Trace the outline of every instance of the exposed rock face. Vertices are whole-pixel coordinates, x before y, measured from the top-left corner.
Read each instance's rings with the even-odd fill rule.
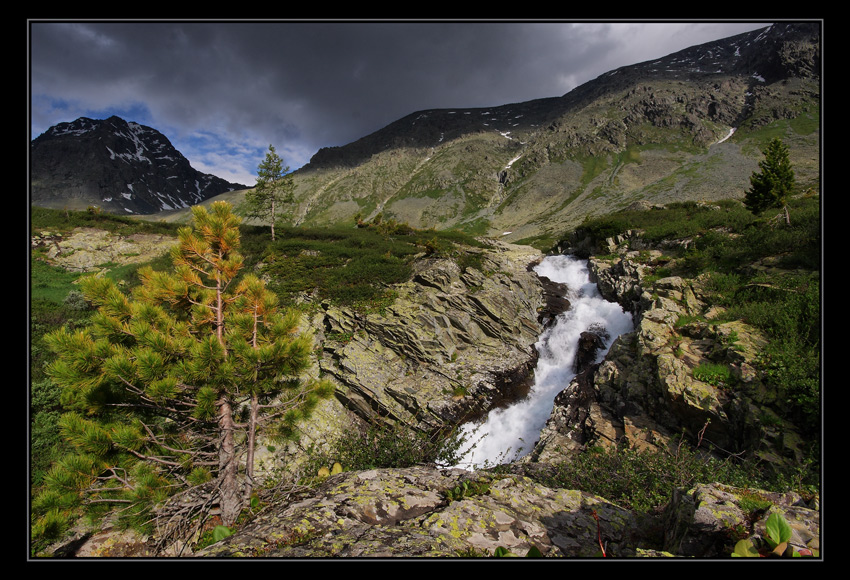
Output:
[[[419,429],[430,430],[459,423],[486,412],[502,401],[517,398],[528,385],[537,357],[534,347],[548,315],[541,282],[528,265],[543,258],[541,253],[528,247],[499,244],[492,249],[467,251],[481,253],[483,267],[462,270],[455,260],[445,258],[421,260],[411,282],[396,286],[397,298],[383,313],[361,315],[326,304],[318,325],[327,338],[345,337],[341,340],[326,340],[321,369],[339,380],[338,396],[348,408],[371,422],[379,418],[406,423]],[[551,307],[563,306],[552,302]]]
[[[644,248],[636,231],[626,236],[608,240],[609,250],[617,254],[615,260],[589,259],[589,266],[603,296],[633,311],[636,330],[615,340],[603,362],[584,370],[556,400],[552,414],[531,457],[539,462],[556,462],[589,444],[607,446],[622,444],[643,449],[665,449],[684,430],[691,442],[727,453],[747,452],[775,464],[798,464],[802,457],[802,441],[794,425],[784,422],[781,431],[759,419],[776,416],[770,408],[771,398],[754,371],[754,361],[766,342],[757,330],[739,321],[715,323],[701,321],[678,325],[681,316],[704,320],[712,312],[701,296],[701,281],[669,276],[647,284],[644,273],[661,252]],[[696,377],[695,369],[709,363],[725,366],[732,384]]]

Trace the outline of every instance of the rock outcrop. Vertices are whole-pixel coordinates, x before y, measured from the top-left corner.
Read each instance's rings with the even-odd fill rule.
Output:
[[[389,469],[344,473],[331,477],[318,489],[303,497],[293,497],[286,506],[260,515],[238,533],[200,552],[198,556],[213,557],[263,556],[268,557],[434,557],[488,556],[501,546],[516,555],[525,556],[533,546],[545,556],[593,557],[599,550],[596,516],[610,551],[623,555],[634,555],[636,520],[628,511],[602,499],[582,492],[548,488],[522,476],[473,473],[458,469],[441,470],[433,467],[423,466],[403,469]],[[474,491],[455,499],[448,492],[465,484]]]
[[[765,523],[770,514],[777,513],[791,526],[790,546],[797,552],[820,550],[819,505],[792,493],[781,494],[714,484],[698,484],[690,489],[676,489],[662,514],[644,519],[606,500],[584,492],[548,487],[527,476],[419,466],[410,468],[344,472],[328,478],[318,487],[293,493],[267,507],[234,534],[195,553],[188,548],[159,555],[184,557],[219,558],[263,557],[280,558],[450,558],[494,556],[500,547],[516,557],[538,552],[542,557],[594,558],[603,556],[619,558],[675,557],[728,558],[737,539],[748,538],[758,546],[767,535]],[[107,529],[69,542],[57,550],[54,557],[154,557],[151,540],[125,530]]]
[[[360,314],[325,303],[315,323],[325,342],[320,366],[322,371],[339,381],[337,395],[347,408],[368,421],[383,420],[405,423],[426,432],[479,416],[502,402],[517,399],[529,385],[537,357],[535,346],[550,311],[565,304],[543,299],[543,283],[529,267],[544,256],[530,247],[500,244],[490,249],[466,249],[480,256],[480,266],[462,268],[451,258],[426,258],[418,262],[411,281],[395,286],[396,300],[381,313]]]
[[[761,383],[753,367],[766,341],[758,330],[740,321],[711,322],[716,310],[703,299],[702,278],[686,279],[676,276],[654,279],[646,278],[663,252],[645,247],[636,231],[607,241],[607,248],[616,258],[590,258],[589,266],[602,295],[634,313],[636,331],[616,338],[603,362],[584,371],[558,396],[551,416],[531,457],[540,462],[557,461],[587,445],[613,446],[622,444],[641,449],[667,449],[684,431],[690,442],[725,455],[745,452],[778,466],[799,464],[803,456],[802,441],[794,424],[777,419],[768,390]],[[701,373],[701,369],[721,369],[717,376]]]
[[[177,244],[177,237],[168,235],[136,233],[126,236],[115,234],[101,229],[79,227],[66,234],[45,231],[33,234],[31,241],[32,248],[44,247],[47,261],[70,271],[91,273],[101,271],[110,265],[141,264],[163,255]]]

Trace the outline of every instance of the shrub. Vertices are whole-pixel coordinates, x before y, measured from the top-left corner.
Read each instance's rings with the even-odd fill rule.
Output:
[[[695,379],[702,381],[716,387],[725,388],[729,386],[732,378],[728,365],[713,363],[703,363],[693,369],[693,375]]]
[[[244,228],[243,251],[260,265],[262,271],[270,280],[269,284],[285,301],[301,293],[313,293],[320,299],[327,299],[337,304],[367,311],[383,307],[392,297],[386,287],[409,280],[412,272],[411,264],[415,257],[423,253],[445,256],[453,256],[457,244],[480,246],[480,242],[460,232],[421,231],[389,220],[384,220],[366,227],[354,228],[278,228],[277,241],[270,243],[260,229]]]
[[[460,461],[459,450],[463,442],[458,432],[428,434],[414,429],[407,425],[399,423],[392,426],[372,424],[340,436],[329,442],[327,450],[320,452],[313,450],[310,454],[308,473],[317,473],[320,467],[338,462],[347,470],[361,470],[381,468],[395,468],[408,467],[425,463],[436,463],[444,465],[454,465]]]
[[[788,482],[773,482],[752,463],[716,459],[702,454],[696,449],[681,445],[675,452],[661,451],[641,451],[634,449],[593,449],[571,458],[569,462],[558,465],[555,473],[547,483],[554,486],[580,490],[595,494],[640,513],[648,513],[666,504],[675,488],[688,488],[698,482],[712,481],[742,487],[770,489]]]

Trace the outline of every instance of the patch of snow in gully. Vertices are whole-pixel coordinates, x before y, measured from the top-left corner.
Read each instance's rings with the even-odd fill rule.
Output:
[[[538,274],[567,285],[571,309],[559,315],[554,323],[542,335],[536,345],[540,356],[536,367],[534,385],[526,397],[505,408],[495,409],[481,422],[465,424],[461,429],[467,437],[466,449],[473,447],[458,466],[471,469],[513,461],[530,452],[551,413],[555,397],[568,386],[575,375],[573,365],[581,332],[600,326],[607,332],[604,349],[599,350],[596,362],[601,362],[616,337],[633,330],[632,316],[618,305],[602,298],[595,283],[591,283],[586,261],[568,255],[547,256],[535,269]]]

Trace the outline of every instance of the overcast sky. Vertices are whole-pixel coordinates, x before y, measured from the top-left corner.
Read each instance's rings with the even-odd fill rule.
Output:
[[[272,143],[293,171],[307,162],[320,147],[345,145],[408,114],[422,109],[486,107],[562,95],[614,68],[664,56],[684,48],[763,27],[768,23],[731,21],[647,22],[221,22],[210,21],[170,22],[29,21],[31,139],[54,125],[84,116],[100,120],[114,115],[160,130],[197,170],[250,186],[255,183],[257,166]]]

